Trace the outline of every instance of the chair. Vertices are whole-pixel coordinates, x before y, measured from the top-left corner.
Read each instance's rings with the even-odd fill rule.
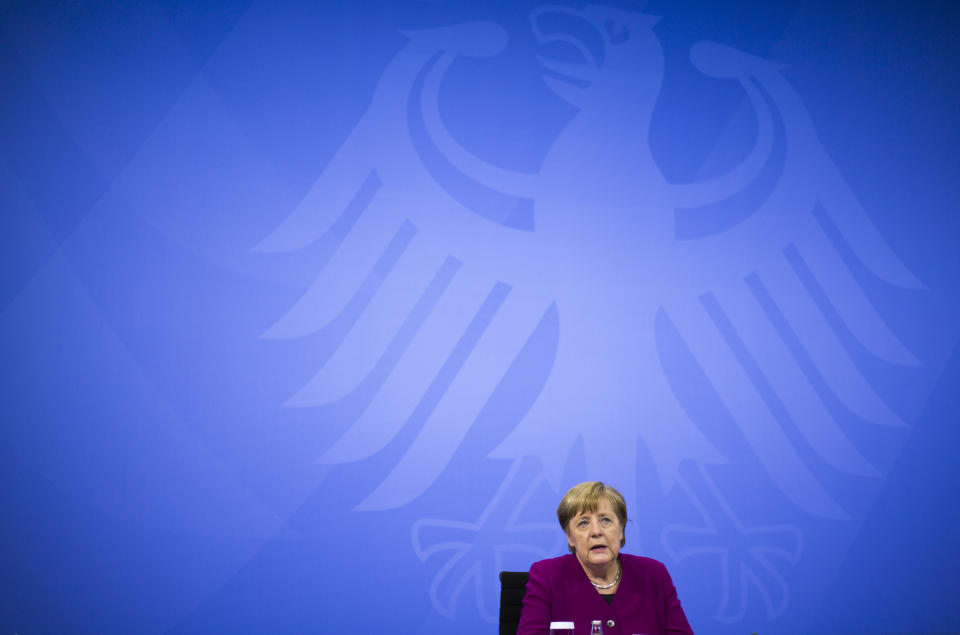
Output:
[[[522,606],[522,600],[525,593],[528,576],[528,572],[512,572],[504,571],[499,574],[501,585],[499,621],[499,635],[515,635],[518,627]]]

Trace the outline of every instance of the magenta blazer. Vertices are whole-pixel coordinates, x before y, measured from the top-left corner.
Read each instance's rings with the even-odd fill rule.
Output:
[[[550,621],[574,621],[576,635],[589,635],[591,622],[596,619],[603,620],[603,635],[631,635],[692,634],[671,579],[664,565],[653,559],[621,553],[622,575],[615,597],[609,605],[599,594],[590,581],[575,555],[571,554],[534,563],[530,569],[517,635],[548,635]]]

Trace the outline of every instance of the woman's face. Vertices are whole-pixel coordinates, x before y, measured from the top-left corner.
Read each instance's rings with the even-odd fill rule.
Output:
[[[585,566],[602,567],[616,560],[621,542],[624,536],[624,530],[607,497],[601,497],[596,512],[582,512],[576,515],[568,522],[567,535],[569,544],[575,551],[577,557]]]

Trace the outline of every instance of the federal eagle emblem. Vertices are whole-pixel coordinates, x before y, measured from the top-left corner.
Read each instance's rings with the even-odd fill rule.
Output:
[[[922,286],[884,241],[822,146],[803,103],[776,63],[714,43],[700,42],[689,53],[700,73],[738,84],[753,112],[756,133],[752,149],[729,172],[701,182],[678,184],[666,181],[651,150],[649,132],[666,70],[652,15],[592,5],[583,9],[544,7],[532,12],[531,25],[544,50],[563,45],[571,55],[540,57],[545,83],[576,112],[554,140],[536,173],[515,172],[485,161],[458,142],[445,124],[439,94],[446,75],[457,59],[496,56],[509,42],[505,30],[493,23],[470,23],[407,33],[408,41],[384,70],[366,112],[295,210],[256,247],[266,254],[307,248],[348,217],[351,226],[328,264],[295,304],[264,333],[268,338],[302,338],[349,314],[353,325],[307,385],[291,388],[290,407],[310,408],[363,393],[359,414],[331,446],[318,450],[322,463],[348,463],[374,456],[406,431],[405,446],[391,471],[356,508],[381,511],[410,504],[441,478],[475,421],[539,324],[556,324],[546,380],[516,427],[490,440],[491,457],[515,462],[500,492],[477,524],[425,519],[414,528],[414,547],[423,560],[447,553],[430,590],[436,610],[452,616],[458,597],[471,584],[495,584],[496,555],[479,549],[469,535],[493,517],[502,529],[526,492],[518,477],[565,489],[560,477],[574,444],[582,444],[588,478],[611,481],[636,505],[638,460],[651,461],[661,491],[682,490],[703,513],[707,530],[663,522],[663,547],[674,559],[714,549],[722,558],[725,591],[716,618],[734,622],[744,615],[746,600],[737,585],[756,584],[772,617],[784,610],[789,589],[771,554],[795,563],[802,550],[802,534],[789,524],[746,527],[737,520],[707,468],[737,461],[718,445],[715,431],[694,421],[665,371],[657,333],[668,331],[687,348],[754,460],[788,504],[818,518],[845,519],[849,513],[805,458],[808,454],[841,473],[867,478],[879,474],[825,404],[826,394],[863,421],[880,426],[903,425],[853,361],[836,331],[840,324],[869,352],[890,365],[918,364],[871,303],[835,245],[838,237],[864,268],[891,285],[916,289]],[[678,230],[678,214],[733,200],[747,190],[755,193],[733,224],[686,234]],[[750,542],[735,558],[717,536],[722,524]],[[446,529],[463,537],[430,543],[424,532]],[[592,34],[589,42],[561,26],[571,19]],[[535,457],[536,475],[521,461]]]

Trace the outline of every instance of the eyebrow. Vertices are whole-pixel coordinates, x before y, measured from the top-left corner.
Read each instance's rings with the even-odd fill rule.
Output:
[[[574,520],[587,519],[592,515],[590,514],[595,514],[600,517],[611,518],[615,515],[609,513],[603,512],[584,512],[574,517]]]

